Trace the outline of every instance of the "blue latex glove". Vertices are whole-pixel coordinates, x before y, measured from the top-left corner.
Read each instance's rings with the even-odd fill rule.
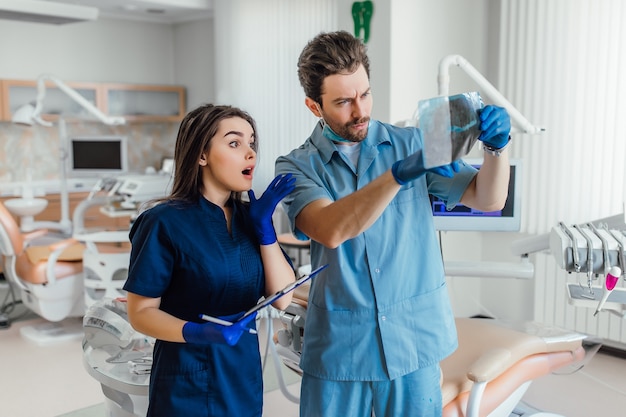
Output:
[[[235,321],[245,314],[243,312],[234,315],[218,317],[226,321],[233,322],[232,326],[227,326],[211,322],[202,323],[188,322],[184,325],[182,331],[183,337],[187,343],[206,344],[218,343],[233,346],[236,344],[244,332],[248,333],[251,329],[246,325],[256,318],[257,311],[239,322]]]
[[[459,171],[460,166],[458,161],[454,161],[449,164],[426,169],[424,167],[422,151],[420,150],[404,159],[394,163],[391,170],[395,180],[401,185],[403,185],[420,177],[426,173],[431,172],[449,178],[453,177],[455,173]]]
[[[295,179],[291,173],[287,174],[276,176],[259,199],[257,201],[253,190],[248,191],[250,202],[250,206],[249,213],[252,219],[255,231],[261,245],[270,245],[277,241],[275,230],[272,221],[272,216],[278,203],[286,196],[294,190],[295,186]]]
[[[498,150],[506,146],[510,139],[510,133],[511,127],[510,118],[507,111],[504,108],[491,105],[488,105],[480,111],[479,117],[481,122],[480,127],[481,131],[482,131],[478,139],[482,141],[486,145],[491,148]]]

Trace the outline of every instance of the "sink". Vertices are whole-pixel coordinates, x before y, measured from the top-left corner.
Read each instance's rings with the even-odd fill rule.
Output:
[[[38,214],[44,210],[48,204],[48,200],[41,198],[16,198],[12,199],[9,199],[4,202],[5,207],[12,213],[18,216],[34,216]]]

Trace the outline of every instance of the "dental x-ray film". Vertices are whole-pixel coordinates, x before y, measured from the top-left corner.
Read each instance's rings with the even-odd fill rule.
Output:
[[[424,146],[423,155],[424,165],[426,169],[448,164],[463,157],[470,152],[480,134],[480,126],[479,111],[484,107],[479,92],[469,92],[456,95],[439,97],[419,101],[418,106],[419,127],[422,132]]]

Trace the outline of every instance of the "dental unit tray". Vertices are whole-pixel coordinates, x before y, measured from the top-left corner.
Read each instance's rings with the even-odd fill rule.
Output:
[[[576,283],[567,283],[567,291],[570,305],[596,309],[603,294],[603,287],[595,285],[591,287],[591,292],[589,287]],[[626,288],[620,287],[615,287],[612,291],[606,301],[603,305],[602,310],[611,310],[621,314],[626,310]]]

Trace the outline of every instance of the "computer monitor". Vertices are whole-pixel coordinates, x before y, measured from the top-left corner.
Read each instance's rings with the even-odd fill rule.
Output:
[[[68,151],[68,168],[69,176],[74,177],[89,177],[96,176],[101,177],[112,176],[122,174],[128,172],[127,143],[127,138],[124,136],[79,136],[69,138]]]
[[[443,201],[431,195],[431,204],[433,212],[435,228],[442,231],[519,231],[521,223],[521,190],[522,168],[521,159],[510,159],[510,177],[508,195],[504,208],[500,211],[490,212],[483,212],[469,208],[460,204],[451,210],[447,210]],[[477,168],[481,166],[482,160],[465,159],[466,162]]]

